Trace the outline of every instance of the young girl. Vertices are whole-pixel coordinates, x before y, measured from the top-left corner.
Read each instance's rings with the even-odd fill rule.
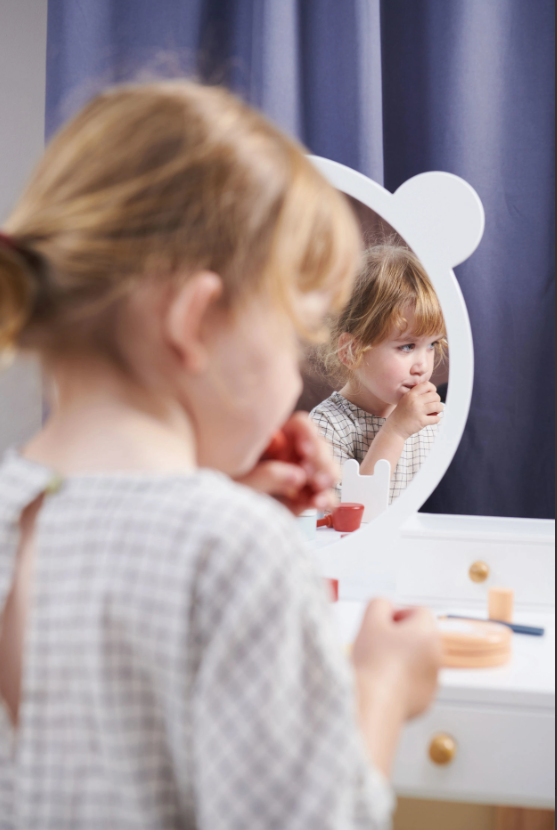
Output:
[[[347,666],[330,627],[326,602],[290,512],[273,499],[232,481],[233,476],[271,490],[272,468],[262,469],[257,460],[282,422],[302,461],[293,480],[288,464],[276,489],[287,499],[308,488],[317,507],[334,480],[317,439],[300,419],[286,421],[299,393],[298,337],[316,330],[329,307],[343,302],[358,256],[357,231],[343,199],[316,172],[299,148],[253,111],[223,91],[177,82],[117,88],[97,97],[55,137],[0,238],[0,343],[38,352],[56,390],[48,423],[21,451],[9,454],[0,472],[0,828],[71,830],[183,828],[216,830],[340,830],[387,827],[393,798],[386,782],[401,725],[428,705],[435,689],[440,647],[433,620],[425,610],[396,613],[386,600],[370,604],[353,650],[357,706]]]
[[[334,377],[341,379],[342,388],[316,407],[310,414],[318,429],[331,446],[336,459],[341,465],[352,457],[360,463],[360,473],[372,475],[377,461],[387,458],[392,468],[390,500],[396,499],[408,485],[423,464],[435,440],[443,406],[435,387],[430,381],[436,361],[443,356],[446,345],[444,320],[436,294],[418,259],[409,249],[399,246],[383,245],[367,250],[362,270],[354,286],[350,300],[333,327],[325,364]]]

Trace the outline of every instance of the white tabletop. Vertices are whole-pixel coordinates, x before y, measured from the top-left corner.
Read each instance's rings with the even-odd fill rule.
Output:
[[[542,710],[555,709],[555,616],[517,613],[516,623],[543,627],[547,630],[543,637],[538,637],[514,634],[513,639],[513,659],[507,666],[501,668],[468,670],[446,669],[442,670],[438,702],[449,702],[504,705]],[[343,643],[348,644],[355,639],[366,603],[343,600],[333,605],[334,614]],[[436,609],[435,614],[446,613],[468,615],[478,617],[478,609],[452,608]]]

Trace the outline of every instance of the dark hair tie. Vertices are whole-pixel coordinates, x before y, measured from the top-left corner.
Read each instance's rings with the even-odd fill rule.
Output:
[[[33,305],[35,311],[50,304],[49,287],[49,268],[44,256],[20,243],[12,236],[4,232],[0,231],[0,245],[3,245],[20,257],[24,262],[35,283],[36,291]]]
[[[17,245],[13,237],[1,231],[0,232],[0,243],[9,248],[13,250],[17,250]]]

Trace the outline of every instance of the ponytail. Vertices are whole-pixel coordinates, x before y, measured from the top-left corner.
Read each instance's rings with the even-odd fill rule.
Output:
[[[12,237],[0,233],[0,352],[16,345],[20,334],[31,316],[37,293],[37,285],[33,275],[33,256],[26,254]]]

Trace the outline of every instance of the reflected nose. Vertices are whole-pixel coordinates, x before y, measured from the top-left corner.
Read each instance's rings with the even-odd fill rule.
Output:
[[[411,369],[411,375],[421,375],[425,373],[427,369],[427,361],[425,355],[417,354],[416,352],[414,362]]]

